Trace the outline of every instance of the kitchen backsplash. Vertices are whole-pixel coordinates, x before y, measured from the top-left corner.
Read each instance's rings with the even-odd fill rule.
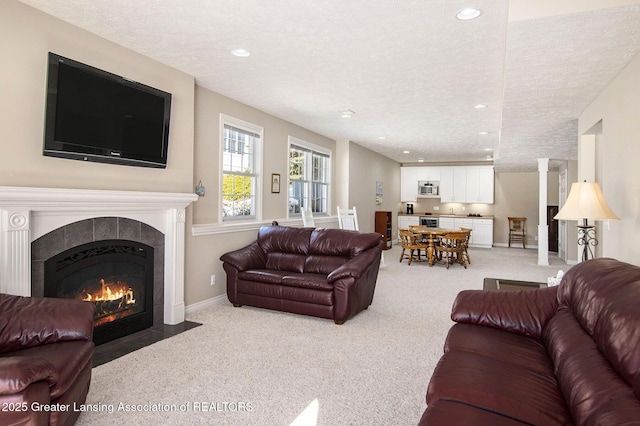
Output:
[[[406,204],[413,204],[413,210],[415,215],[421,215],[425,213],[440,214],[450,214],[452,207],[454,214],[458,215],[477,214],[484,216],[490,216],[494,215],[494,204],[478,204],[456,203],[440,203],[438,199],[419,199],[419,202],[409,203],[402,203],[402,208],[400,213],[406,213]],[[439,210],[435,210],[434,207],[439,207]]]

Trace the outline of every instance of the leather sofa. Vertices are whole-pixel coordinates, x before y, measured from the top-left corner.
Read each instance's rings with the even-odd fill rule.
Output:
[[[375,233],[361,233],[354,231],[335,229],[296,228],[281,226],[261,227],[255,242],[241,249],[225,254],[220,258],[227,275],[227,295],[230,302],[237,307],[244,305],[324,318],[333,319],[336,324],[341,324],[370,305],[373,299],[382,250],[382,235]]]
[[[544,289],[507,291],[463,291],[455,299],[451,317],[456,323],[449,331],[442,356],[433,372],[426,395],[427,408],[420,420],[420,425],[570,425],[640,425],[640,267],[610,259],[597,259],[579,263],[567,272],[559,286]]]
[[[94,306],[86,302],[67,299],[24,297],[0,294],[0,425],[73,425],[81,412],[74,408],[84,405],[90,384],[94,344],[92,341]]]

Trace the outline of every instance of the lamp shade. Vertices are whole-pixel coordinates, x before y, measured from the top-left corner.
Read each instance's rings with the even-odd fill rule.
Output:
[[[581,219],[604,220],[619,220],[619,218],[611,209],[605,200],[601,190],[599,184],[595,182],[577,182],[572,184],[569,195],[564,205],[558,213],[554,217],[554,219],[565,220],[577,220]]]

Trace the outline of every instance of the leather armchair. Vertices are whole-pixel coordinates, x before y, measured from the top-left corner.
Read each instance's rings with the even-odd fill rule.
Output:
[[[88,303],[74,300],[51,298],[34,298],[0,294],[0,424],[7,425],[21,424],[38,425],[72,425],[81,413],[74,409],[84,404],[89,389],[94,348],[92,340],[94,307]]]

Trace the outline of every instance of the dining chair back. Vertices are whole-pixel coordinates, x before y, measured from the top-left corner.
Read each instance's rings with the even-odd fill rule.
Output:
[[[512,243],[522,242],[523,248],[526,248],[526,217],[508,217],[509,225],[509,236],[508,245],[510,248]]]
[[[467,265],[464,253],[467,237],[467,233],[461,231],[459,232],[451,232],[441,237],[435,248],[438,255],[439,259],[444,260],[448,270],[450,265],[454,260],[461,264],[466,269]]]
[[[306,227],[315,227],[315,223],[314,221],[313,214],[310,209],[304,209],[302,212],[303,226]]]
[[[341,209],[338,205],[337,209],[339,228],[342,229],[359,231],[356,207],[355,206],[351,209]]]
[[[466,240],[465,240],[463,253],[465,257],[466,261],[466,263],[470,265],[471,263],[469,254],[468,249],[469,248],[472,229],[468,228],[461,227],[460,230],[465,233],[466,237]]]
[[[399,234],[402,250],[400,258],[400,263],[404,259],[408,259],[408,266],[414,261],[423,261],[427,260],[427,255],[426,251],[429,245],[421,241],[421,235],[417,234],[405,229],[399,230]],[[424,250],[424,258],[422,258],[422,250]],[[414,259],[414,252],[416,256]]]

